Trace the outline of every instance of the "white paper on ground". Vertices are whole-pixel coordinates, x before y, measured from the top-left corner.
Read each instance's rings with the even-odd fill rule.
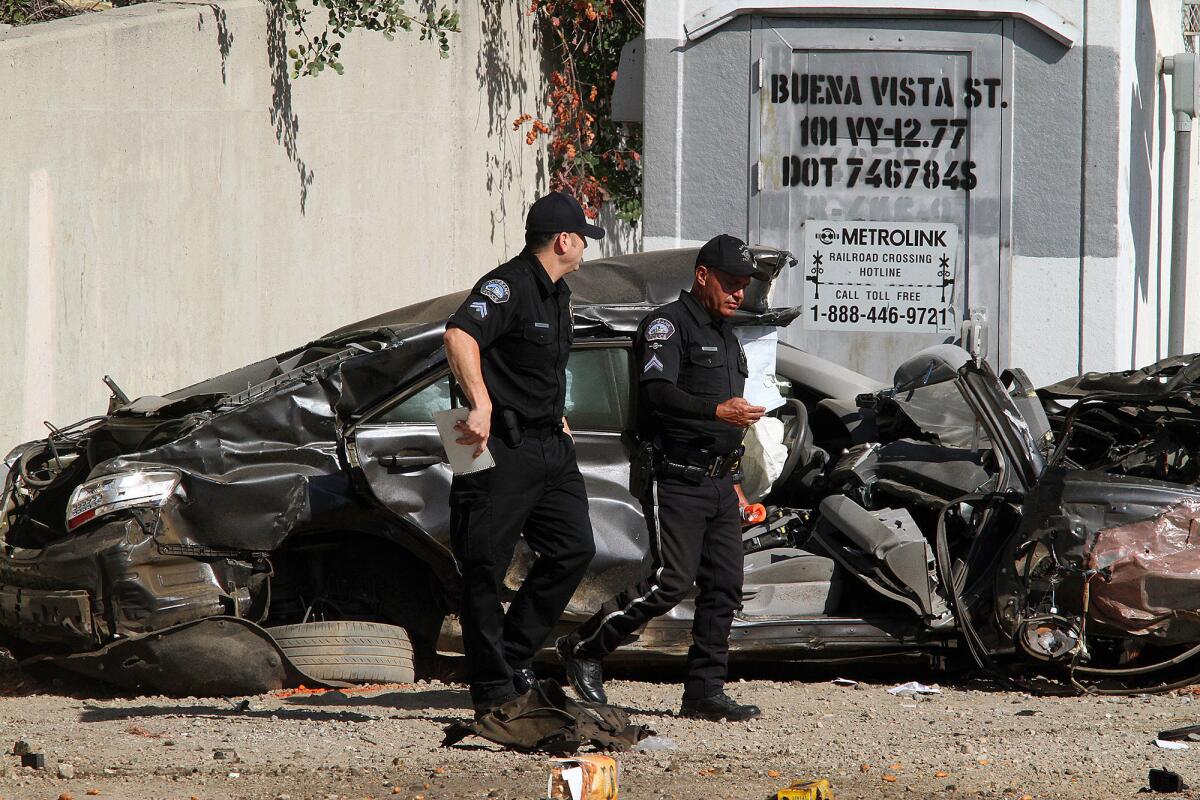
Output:
[[[1185,750],[1189,749],[1188,743],[1158,739],[1153,743],[1160,748],[1168,750]]]
[[[768,412],[783,405],[784,399],[779,391],[776,381],[776,362],[778,343],[778,328],[774,326],[743,326],[734,329],[746,355],[749,373],[745,383],[743,395],[751,404],[765,407]]]
[[[849,687],[856,686],[858,682],[853,680],[838,677],[831,682],[836,685]]]
[[[464,407],[460,407],[432,413],[433,418],[452,471],[456,475],[468,474],[484,470],[496,466],[491,453],[486,449],[477,459],[473,456],[476,445],[461,445],[456,440],[462,435],[453,428],[456,423],[466,419],[470,409]]]
[[[922,694],[941,694],[941,690],[934,686],[928,686],[915,681],[910,682],[893,687],[886,690],[889,694],[896,696],[908,696]]]

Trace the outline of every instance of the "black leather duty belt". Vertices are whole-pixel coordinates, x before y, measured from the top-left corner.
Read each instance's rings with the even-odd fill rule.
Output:
[[[553,425],[522,425],[521,430],[524,435],[536,438],[545,438],[563,433],[564,428],[561,423]]]
[[[737,472],[740,467],[740,459],[743,451],[741,447],[734,453],[722,456],[704,452],[684,453],[659,453],[657,459],[657,468],[659,476],[694,481],[698,481],[704,477],[721,478]]]

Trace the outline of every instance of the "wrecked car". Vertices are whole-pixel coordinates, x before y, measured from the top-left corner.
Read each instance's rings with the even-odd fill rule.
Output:
[[[332,681],[405,681],[434,668],[437,654],[462,651],[454,611],[461,588],[448,540],[449,472],[431,414],[456,402],[442,341],[445,320],[465,296],[459,292],[353,324],[299,348],[169,394],[128,400],[116,386],[108,411],[14,448],[0,467],[0,640],[27,662],[47,662],[129,687],[184,694],[232,694]],[[747,458],[748,478],[771,509],[766,521],[745,530],[745,588],[729,644],[735,657],[802,660],[917,657],[939,663],[971,662],[1007,679],[1077,688],[1148,689],[1187,680],[1187,661],[1200,650],[1195,583],[1199,579],[1193,440],[1195,369],[1184,359],[1138,376],[1088,376],[1037,392],[1018,370],[1001,374],[951,344],[922,352],[900,367],[890,387],[780,343],[770,378],[784,397],[775,419],[777,460]],[[597,555],[561,621],[569,629],[642,571],[650,554],[639,505],[626,489],[637,384],[629,361],[633,334],[642,317],[690,283],[695,248],[592,261],[572,278],[576,339],[567,370],[567,410],[590,500]],[[680,656],[688,647],[693,606],[687,600],[614,655],[639,661]],[[799,310],[768,307],[769,282],[755,282],[737,324],[761,333],[789,323]],[[754,247],[755,259],[774,276],[793,262],[785,252]],[[535,555],[520,547],[505,582],[515,589]]]

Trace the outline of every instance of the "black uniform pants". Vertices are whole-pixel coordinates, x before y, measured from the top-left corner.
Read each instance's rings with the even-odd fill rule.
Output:
[[[589,658],[603,658],[650,620],[670,610],[688,595],[694,584],[698,589],[693,627],[693,643],[689,650],[684,688],[684,699],[700,699],[722,692],[727,672],[728,639],[734,613],[740,607],[743,576],[743,554],[739,508],[732,477],[702,479],[700,486],[670,479],[657,479],[643,505],[654,560],[651,575],[610,600],[572,635],[577,655]]]
[[[488,445],[497,465],[491,469],[453,478],[450,499],[451,544],[463,574],[463,598],[460,614],[474,705],[489,705],[513,693],[512,667],[529,667],[536,652],[542,647],[583,576],[595,552],[584,483],[577,464],[573,442],[563,433],[541,437],[526,435],[521,445],[513,449],[493,435]],[[520,533],[538,557],[505,615],[501,605],[503,582]]]

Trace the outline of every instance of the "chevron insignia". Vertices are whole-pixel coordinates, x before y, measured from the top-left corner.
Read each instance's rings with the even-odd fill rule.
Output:
[[[488,314],[488,307],[486,302],[482,301],[477,301],[470,304],[470,308],[475,311],[478,316],[482,319],[486,318]]]
[[[664,367],[663,363],[656,355],[652,355],[646,363],[643,371],[644,373],[648,372],[652,369],[663,371]]]

